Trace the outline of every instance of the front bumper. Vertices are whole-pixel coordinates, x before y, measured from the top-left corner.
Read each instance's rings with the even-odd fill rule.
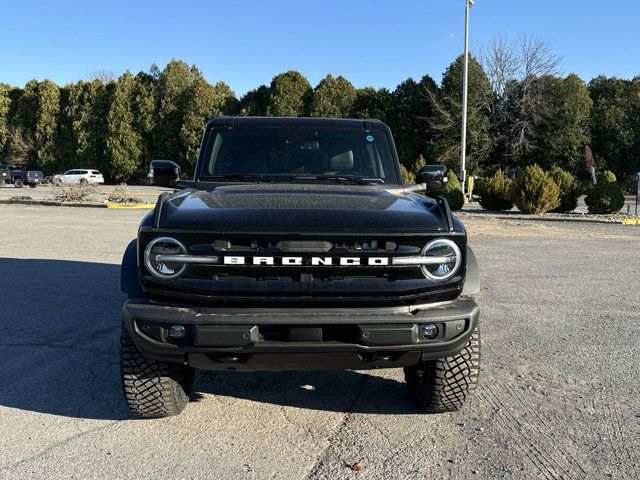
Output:
[[[129,298],[123,308],[125,324],[138,349],[145,357],[212,370],[329,370],[385,368],[411,366],[423,361],[450,356],[462,350],[478,324],[479,308],[473,299],[466,297],[454,301],[416,307],[399,307],[362,309],[308,309],[194,308],[172,305],[158,305],[141,298]],[[421,334],[421,325],[434,324],[438,329],[437,337],[427,340]],[[169,331],[172,326],[184,326],[184,337],[172,338]]]

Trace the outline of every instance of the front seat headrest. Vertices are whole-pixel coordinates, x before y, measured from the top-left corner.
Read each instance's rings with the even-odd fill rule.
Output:
[[[353,151],[349,149],[349,151],[330,157],[330,166],[331,170],[342,171],[349,171],[353,169],[354,164],[354,160]]]

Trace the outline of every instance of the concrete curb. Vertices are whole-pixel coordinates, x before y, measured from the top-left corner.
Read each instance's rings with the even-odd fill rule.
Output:
[[[61,202],[49,200],[33,200],[11,199],[4,199],[0,200],[0,204],[14,204],[27,205],[50,206],[73,207],[98,208],[107,208],[107,204],[103,203],[81,203]]]
[[[519,220],[551,222],[567,222],[588,223],[611,224],[630,224],[626,220],[638,220],[634,219],[611,218],[605,216],[599,217],[584,217],[579,214],[575,214],[576,216],[565,215],[559,216],[547,214],[543,215],[531,215],[484,211],[463,211],[453,212],[460,217],[479,217],[500,219],[509,220]]]
[[[151,203],[135,204],[125,204],[103,203],[91,202],[93,203],[81,203],[61,202],[49,200],[35,200],[13,199],[0,199],[0,204],[34,205],[39,206],[71,207],[96,208],[121,209],[153,209],[156,205]]]

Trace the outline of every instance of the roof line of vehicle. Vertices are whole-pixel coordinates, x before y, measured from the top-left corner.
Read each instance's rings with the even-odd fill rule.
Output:
[[[312,117],[288,117],[266,116],[217,116],[210,120],[207,125],[225,126],[242,125],[289,125],[294,124],[325,125],[361,127],[366,128],[368,123],[370,125],[386,125],[381,120],[375,119],[328,118]]]

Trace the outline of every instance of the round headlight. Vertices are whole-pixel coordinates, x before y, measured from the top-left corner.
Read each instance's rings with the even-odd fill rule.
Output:
[[[160,237],[151,241],[146,247],[144,257],[145,264],[150,273],[159,279],[168,280],[179,277],[186,269],[188,265],[170,258],[176,256],[187,255],[186,247],[180,242],[170,237]]]
[[[446,239],[438,239],[432,241],[426,245],[422,252],[422,256],[431,257],[437,257],[442,260],[431,263],[423,264],[421,268],[425,276],[430,279],[439,281],[443,281],[448,279],[455,275],[459,268],[462,260],[461,252],[457,244],[450,240]]]

